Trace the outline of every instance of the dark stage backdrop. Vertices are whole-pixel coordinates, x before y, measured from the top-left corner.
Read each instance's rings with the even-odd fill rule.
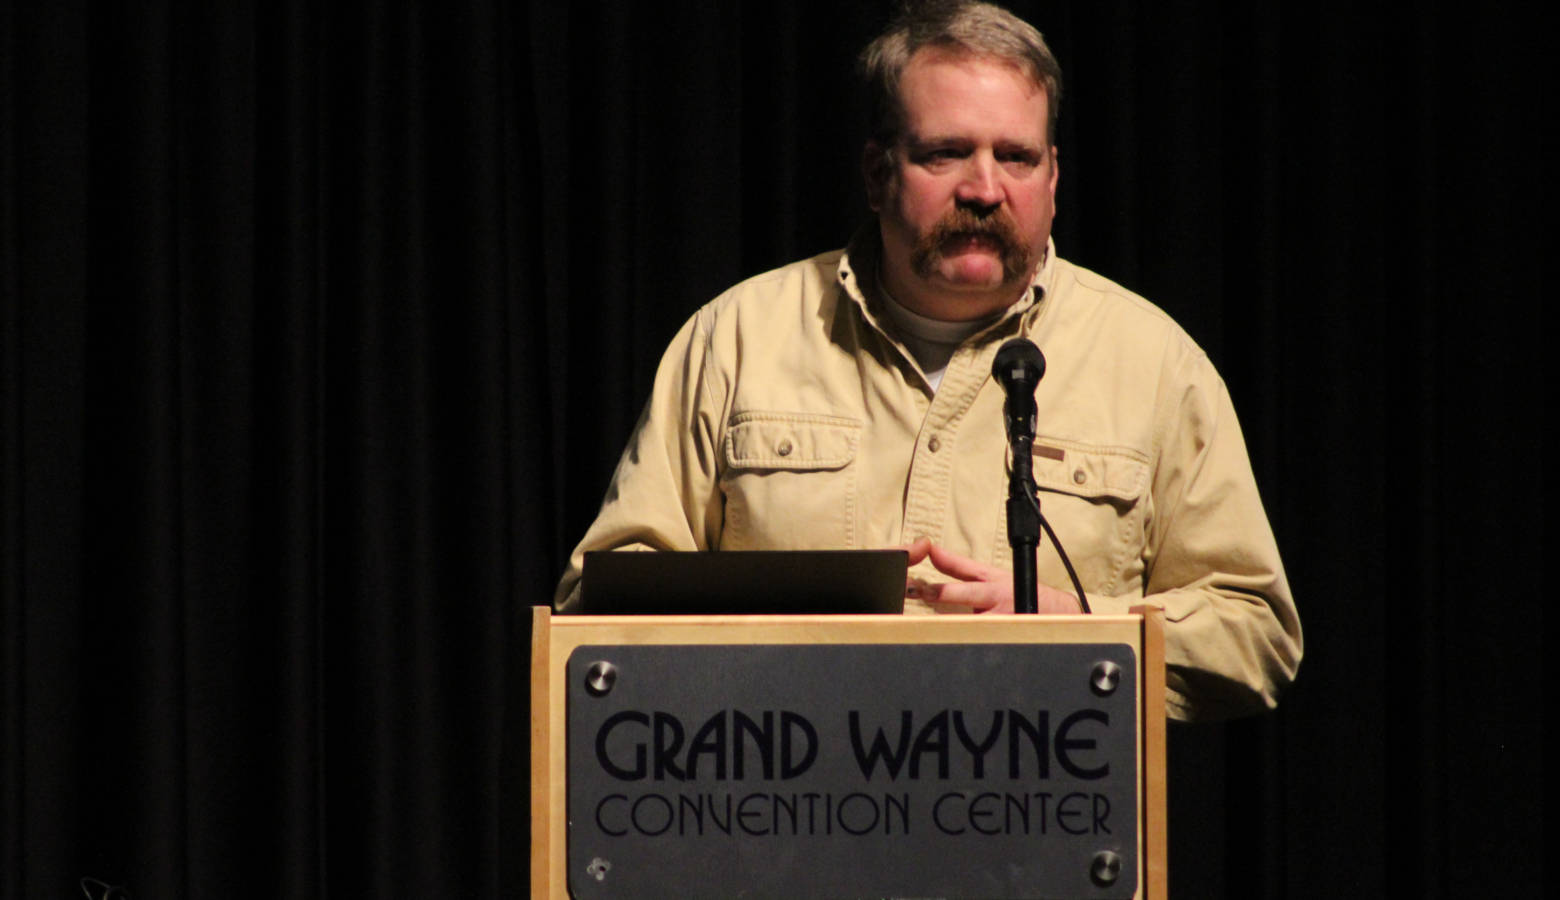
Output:
[[[526,607],[547,601],[565,555],[593,514],[665,342],[696,306],[742,276],[841,244],[865,215],[856,170],[864,103],[849,81],[852,54],[884,19],[885,3],[376,3],[4,1],[0,13],[0,898],[71,898],[88,878],[138,897],[521,896],[526,892]],[[1229,382],[1302,611],[1308,650],[1298,682],[1275,715],[1171,731],[1172,895],[1182,898],[1534,896],[1544,860],[1541,687],[1548,679],[1541,348],[1549,341],[1537,270],[1548,249],[1539,162],[1552,154],[1533,27],[1494,4],[1425,5],[1413,15],[1320,11],[1313,3],[1018,3],[1050,37],[1069,77],[1062,109],[1059,250],[1161,303],[1208,349]]]

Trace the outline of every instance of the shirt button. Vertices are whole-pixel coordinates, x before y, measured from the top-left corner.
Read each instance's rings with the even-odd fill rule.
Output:
[[[939,451],[941,445],[940,440],[937,436],[932,436],[929,440],[927,445],[930,452],[935,453]]]
[[[793,443],[788,439],[782,439],[776,448],[779,456],[784,457],[789,456],[793,449]]]
[[[1085,483],[1087,479],[1087,475],[1083,469],[1079,467],[1073,474],[1073,478],[1074,482],[1081,485]]]

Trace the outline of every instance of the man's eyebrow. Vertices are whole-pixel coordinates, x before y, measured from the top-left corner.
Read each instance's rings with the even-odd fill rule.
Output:
[[[1047,151],[1046,145],[1033,143],[1025,141],[1003,141],[995,144],[995,151],[1003,153],[1017,152],[1039,156],[1045,155]]]
[[[912,146],[944,145],[955,144],[971,144],[975,142],[970,137],[954,134],[917,135],[911,134],[906,136],[906,142]]]
[[[979,142],[967,135],[953,134],[934,134],[922,135],[906,134],[904,141],[909,148],[920,148],[936,146],[970,146]],[[1038,153],[1045,153],[1048,145],[1044,142],[1036,142],[1020,139],[999,139],[992,144],[996,149],[1005,151],[1016,150]]]

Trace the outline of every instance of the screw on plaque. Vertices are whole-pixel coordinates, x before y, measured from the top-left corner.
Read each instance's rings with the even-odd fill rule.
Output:
[[[599,697],[607,694],[613,689],[617,676],[617,668],[610,662],[603,660],[591,663],[586,674],[585,685],[588,692],[593,696]]]
[[[1117,853],[1110,851],[1100,851],[1094,855],[1090,867],[1090,878],[1098,887],[1107,887],[1113,884],[1118,880],[1122,866],[1122,859]]]
[[[1095,694],[1103,697],[1114,693],[1120,682],[1121,676],[1121,669],[1119,665],[1106,659],[1095,664],[1091,673],[1091,688]]]

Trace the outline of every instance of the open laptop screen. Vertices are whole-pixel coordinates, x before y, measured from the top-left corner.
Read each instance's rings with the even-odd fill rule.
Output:
[[[581,612],[588,614],[773,614],[902,613],[908,554],[902,550],[647,552],[619,551],[586,552],[581,587]]]

